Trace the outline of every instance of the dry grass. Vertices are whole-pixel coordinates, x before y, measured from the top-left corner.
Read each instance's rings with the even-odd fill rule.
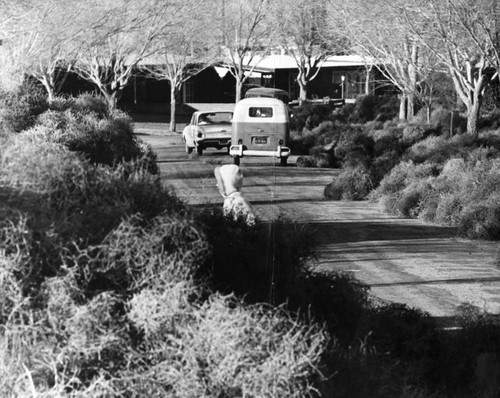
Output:
[[[38,115],[33,128],[20,134],[2,137],[0,152],[0,331],[0,396],[19,397],[130,397],[159,396],[196,397],[249,396],[300,397],[312,395],[327,337],[319,326],[303,323],[281,308],[246,305],[233,297],[214,294],[205,282],[212,250],[202,228],[202,222],[188,212],[186,206],[151,173],[156,165],[151,149],[132,137],[130,120],[122,114],[110,114],[101,101],[91,97],[55,101],[52,110]],[[145,157],[131,162],[119,161],[143,153]],[[109,138],[115,140],[112,145],[100,145]]]
[[[363,200],[366,198],[373,188],[374,184],[369,172],[365,167],[361,166],[351,167],[345,169],[341,174],[325,187],[324,192],[324,197],[333,200]]]
[[[125,220],[107,236],[100,245],[87,248],[81,251],[77,258],[76,266],[83,282],[87,286],[98,282],[99,289],[104,286],[109,289],[135,292],[145,288],[156,286],[169,285],[193,280],[200,266],[204,264],[209,252],[208,245],[203,235],[197,229],[192,219],[186,217],[171,215],[161,215],[148,222],[143,221],[138,215]],[[83,258],[83,263],[77,260]]]
[[[192,307],[188,318],[184,309],[184,318],[172,328],[172,322],[166,322],[167,327],[163,332],[164,342],[156,341],[157,363],[143,374],[137,374],[127,382],[123,382],[125,390],[139,385],[152,396],[164,394],[179,397],[263,396],[282,397],[310,397],[315,390],[311,383],[312,377],[319,374],[317,368],[327,340],[326,336],[319,327],[302,324],[282,310],[260,306],[247,307],[233,297],[214,295],[200,307]],[[151,295],[133,300],[135,305],[141,300],[151,300]],[[158,296],[151,301],[157,304]]]
[[[380,185],[371,195],[372,199],[379,201],[388,212],[412,218],[420,218],[443,225],[456,226],[461,234],[470,238],[491,239],[496,240],[500,239],[500,211],[498,207],[500,200],[500,159],[495,155],[496,149],[487,147],[469,149],[467,153],[456,157],[449,158],[441,164],[429,161],[417,165],[411,161],[399,163],[383,180]],[[457,145],[454,141],[451,146]],[[427,138],[426,145],[430,142]],[[442,147],[439,152],[444,152]]]
[[[318,369],[327,341],[326,333],[316,325],[302,323],[284,310],[256,305],[248,307],[234,297],[213,295],[207,300],[202,300],[200,288],[194,278],[198,268],[206,261],[208,246],[191,218],[164,215],[148,221],[136,216],[125,220],[99,245],[61,253],[61,267],[58,275],[44,280],[35,306],[20,293],[17,278],[5,278],[4,288],[9,288],[9,300],[3,299],[11,314],[18,303],[18,315],[9,323],[4,323],[6,330],[0,343],[9,346],[0,369],[0,374],[9,374],[0,387],[16,396],[101,396],[105,397],[140,396],[249,396],[304,397],[315,393],[313,382],[319,375]],[[17,254],[13,253],[5,263],[4,274],[14,267]],[[26,224],[11,227],[21,236]],[[24,248],[18,258],[27,259]]]

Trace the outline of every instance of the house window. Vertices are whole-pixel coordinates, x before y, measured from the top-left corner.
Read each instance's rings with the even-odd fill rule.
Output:
[[[346,92],[348,96],[347,98],[355,98],[360,96],[365,93],[365,88],[366,76],[364,71],[352,71],[346,75]]]
[[[192,103],[196,102],[197,84],[197,79],[195,78],[189,78],[184,84],[184,103]]]
[[[350,71],[338,71],[332,72],[333,98],[337,98],[354,99],[365,93],[366,72],[363,70],[352,70]]]
[[[294,72],[290,72],[289,77],[289,89],[290,99],[293,100],[298,99],[299,95],[299,86],[297,82],[298,73]]]
[[[273,74],[269,73],[263,73],[261,79],[261,83],[263,87],[274,87],[274,83]]]
[[[346,74],[345,72],[339,71],[340,72],[334,71],[336,72],[332,72],[332,82],[334,85],[338,85],[342,84],[342,76],[345,76]]]

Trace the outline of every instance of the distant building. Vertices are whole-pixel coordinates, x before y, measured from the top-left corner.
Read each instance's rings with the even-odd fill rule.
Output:
[[[366,93],[379,93],[383,88],[381,73],[363,58],[359,56],[350,55],[348,56],[332,56],[323,63],[321,69],[315,79],[310,82],[308,89],[308,97],[312,99],[319,98],[344,99],[348,102],[354,102],[357,97]],[[235,80],[230,71],[222,66],[214,66],[206,69],[185,82],[177,100],[178,108],[181,118],[185,112],[189,116],[195,109],[200,109],[200,104],[221,103],[234,103],[235,97]],[[133,113],[162,115],[167,121],[170,111],[170,90],[168,80],[155,80],[138,71],[132,78],[119,100],[119,106]],[[294,60],[291,56],[280,54],[272,54],[258,61],[245,83],[244,90],[251,87],[258,86],[277,88],[285,90],[289,93],[291,101],[298,99],[299,93],[299,87],[296,81],[298,70]],[[74,76],[69,78],[64,88],[64,93],[73,94],[85,91],[93,91],[92,85]]]
[[[308,88],[308,98],[321,98],[328,97],[334,99],[344,99],[348,102],[354,102],[358,96],[368,93],[376,93],[382,89],[381,81],[384,81],[379,72],[371,63],[362,57],[353,55],[347,56],[331,56],[323,63],[319,72],[315,79],[310,82]],[[279,88],[289,92],[291,100],[296,100],[299,96],[299,86],[297,82],[298,70],[295,61],[291,56],[280,54],[273,54],[255,62],[255,66],[247,82],[251,84],[256,84],[266,87]]]

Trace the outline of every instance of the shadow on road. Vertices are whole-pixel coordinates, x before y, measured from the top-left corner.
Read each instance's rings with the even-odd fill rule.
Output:
[[[500,282],[500,277],[476,277],[474,278],[461,278],[443,279],[431,280],[409,281],[392,282],[384,283],[376,283],[369,285],[373,288],[380,287],[393,286],[413,286],[418,285],[441,284],[454,284],[487,283]]]
[[[408,223],[399,223],[392,221],[383,220],[380,222],[347,221],[337,221],[317,223],[312,223],[318,237],[318,243],[338,243],[374,241],[391,241],[429,239],[455,238],[457,233],[456,228],[430,225],[408,225]],[[406,241],[405,245],[409,244]]]

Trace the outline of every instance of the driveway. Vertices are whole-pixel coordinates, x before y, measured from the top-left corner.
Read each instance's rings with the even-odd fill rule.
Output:
[[[372,294],[382,301],[403,303],[424,310],[433,316],[445,319],[453,316],[461,303],[469,303],[496,314],[500,313],[500,269],[494,265],[499,244],[494,242],[464,240],[456,237],[454,229],[426,224],[417,220],[402,219],[383,213],[375,204],[367,202],[338,202],[324,201],[322,197],[324,186],[339,174],[338,170],[296,168],[292,156],[289,167],[276,167],[271,159],[243,158],[241,164],[244,175],[243,192],[262,219],[272,219],[281,214],[313,226],[318,243],[318,271],[350,271],[360,280],[370,286]],[[216,188],[213,173],[214,166],[231,162],[231,158],[222,151],[208,150],[200,157],[186,154],[179,134],[166,134],[150,133],[144,128],[138,136],[151,144],[158,154],[162,178],[165,184],[172,186],[180,196],[195,206],[222,205],[222,200]]]

